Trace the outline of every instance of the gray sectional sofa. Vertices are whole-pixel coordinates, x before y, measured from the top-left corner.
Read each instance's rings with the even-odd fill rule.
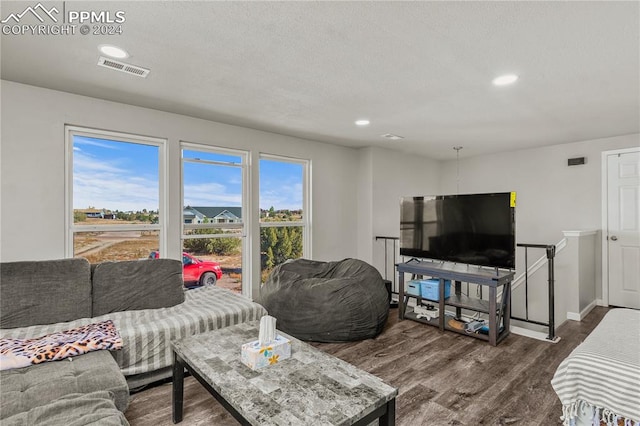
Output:
[[[86,424],[107,425],[115,425],[128,424],[124,415],[129,403],[129,388],[114,359],[108,351],[103,350],[88,353],[74,358],[72,362],[64,360],[39,364],[30,367],[0,371],[0,425],[23,425],[28,426],[42,424],[55,425]]]
[[[115,351],[95,351],[67,360],[48,362],[17,369],[0,371],[0,423],[20,425],[49,424],[127,424],[124,413],[128,405],[129,390],[171,375],[172,355],[170,345],[171,340],[259,318],[266,313],[264,308],[244,297],[214,286],[185,291],[182,279],[182,264],[179,260],[160,259],[103,263],[91,266],[84,258],[58,260],[0,263],[0,338],[33,338],[97,322],[112,320],[123,342],[123,349]]]

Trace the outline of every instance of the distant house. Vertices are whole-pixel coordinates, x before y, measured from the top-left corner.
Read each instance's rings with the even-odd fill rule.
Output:
[[[92,208],[86,209],[77,209],[73,211],[84,214],[88,218],[112,219],[114,219],[117,217],[109,210]]]
[[[193,223],[242,223],[242,218],[241,207],[210,207],[188,206],[184,208],[183,213],[184,223],[188,224]]]
[[[200,212],[194,208],[188,206],[183,209],[183,219],[185,224],[195,224],[204,223],[205,216]]]

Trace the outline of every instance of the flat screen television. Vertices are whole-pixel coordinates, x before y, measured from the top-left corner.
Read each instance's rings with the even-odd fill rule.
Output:
[[[496,193],[405,197],[401,198],[400,255],[507,269],[515,269],[515,192]]]

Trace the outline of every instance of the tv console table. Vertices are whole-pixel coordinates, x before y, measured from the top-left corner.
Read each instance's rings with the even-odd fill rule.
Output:
[[[509,334],[511,310],[510,304],[511,284],[515,273],[511,271],[482,269],[476,266],[459,264],[449,265],[427,261],[412,260],[407,262],[397,264],[399,288],[399,320],[409,319],[439,327],[440,331],[448,330],[488,341],[494,347]],[[439,301],[434,303],[439,305],[439,315],[437,319],[418,318],[415,312],[411,311],[407,312],[407,305],[404,276],[406,272],[421,277],[431,277],[440,279],[439,292]],[[455,307],[456,318],[460,318],[462,314],[462,309],[488,314],[488,333],[484,334],[479,332],[471,333],[451,327],[445,320],[445,306]],[[488,287],[489,291],[488,300],[469,297],[461,293],[462,281]],[[454,283],[454,288],[449,298],[445,299],[445,280],[449,280]],[[502,288],[502,295],[500,303],[498,303],[498,288]],[[423,299],[412,295],[418,299],[419,305]]]

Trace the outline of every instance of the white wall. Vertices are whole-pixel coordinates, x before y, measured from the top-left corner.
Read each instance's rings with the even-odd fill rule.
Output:
[[[373,148],[362,149],[361,164],[361,184],[359,188],[359,199],[367,203],[358,207],[365,214],[370,214],[370,227],[366,233],[359,234],[359,256],[373,264],[384,276],[385,268],[384,255],[385,251],[383,241],[375,241],[375,236],[399,237],[400,223],[400,199],[404,196],[426,195],[438,193],[440,166],[436,160],[389,149]],[[392,241],[388,242],[387,268],[388,279],[393,280],[394,271],[392,263]]]
[[[358,150],[208,121],[9,82],[1,81],[1,194],[0,261],[55,259],[64,257],[64,208],[65,179],[64,170],[65,136],[63,127],[68,124],[164,138],[168,139],[169,200],[168,220],[169,256],[179,256],[181,212],[180,189],[180,155],[179,144],[180,140],[252,151],[252,182],[257,183],[258,152],[309,159],[312,163],[312,211],[313,225],[312,254],[315,259],[324,260],[354,257],[357,251],[357,202],[356,198]],[[252,207],[256,213],[258,193],[253,193]],[[258,272],[256,267],[253,282],[258,282]],[[260,261],[255,249],[254,264]]]
[[[627,135],[489,155],[465,158],[473,152],[472,147],[462,148],[460,163],[460,193],[517,191],[516,224],[516,238],[519,243],[555,244],[562,240],[564,230],[601,230],[601,152],[605,151],[640,146],[640,134]],[[443,193],[456,193],[456,161],[449,161],[442,164],[440,186]],[[597,262],[595,266],[596,296],[602,298],[600,255],[600,248],[596,247]],[[567,167],[567,158],[586,157],[586,165]],[[519,272],[523,264],[521,248],[518,252],[517,264]],[[540,250],[533,260],[544,255],[544,251]],[[557,287],[562,288],[563,283],[557,282]]]
[[[364,148],[359,151],[358,173],[357,212],[358,240],[357,243],[357,257],[362,260],[369,263],[373,262],[373,216],[374,212],[373,207],[373,153],[371,148]]]

